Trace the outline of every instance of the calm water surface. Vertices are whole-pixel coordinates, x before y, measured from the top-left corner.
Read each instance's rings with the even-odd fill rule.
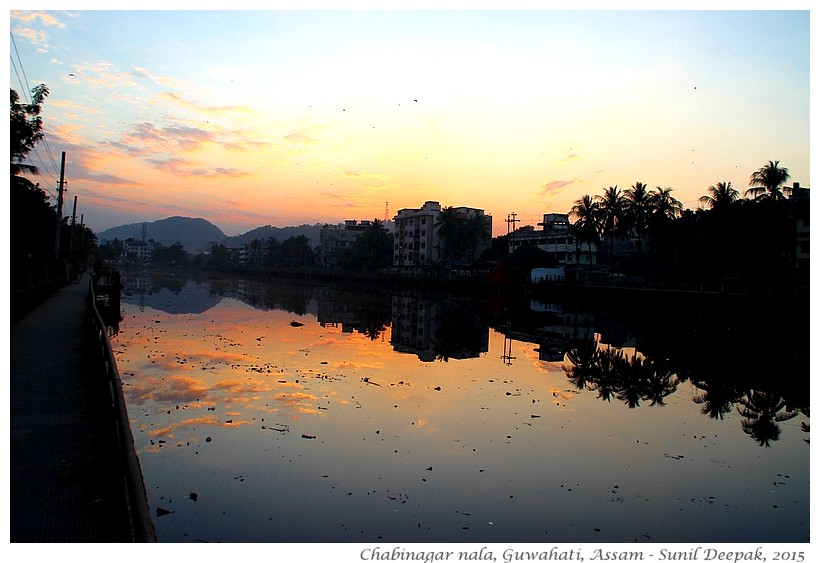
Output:
[[[373,290],[353,291],[242,280],[197,280],[126,275],[120,327],[113,341],[158,538],[164,542],[801,542],[809,540],[808,351],[801,338],[766,336],[769,330],[700,313],[663,325],[652,313],[604,313],[603,307],[545,303],[530,297],[512,302]],[[771,327],[770,319],[757,315],[756,322]],[[666,311],[663,318],[687,316]]]

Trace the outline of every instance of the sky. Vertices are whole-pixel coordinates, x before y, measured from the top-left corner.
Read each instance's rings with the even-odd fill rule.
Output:
[[[790,170],[791,180],[810,187],[810,3],[744,3],[761,9],[741,11],[731,2],[712,4],[725,9],[647,11],[631,7],[606,11],[593,2],[580,11],[541,8],[543,1],[509,10],[460,8],[387,11],[354,5],[341,11],[324,7],[254,11],[200,3],[215,10],[172,10],[175,2],[141,4],[154,9],[103,11],[77,3],[77,10],[10,10],[10,87],[22,95],[39,83],[51,90],[43,109],[46,137],[29,161],[41,168],[40,185],[56,196],[62,155],[65,151],[66,216],[77,196],[77,215],[96,233],[114,226],[175,216],[204,217],[232,236],[264,225],[285,226],[392,217],[402,208],[419,208],[427,201],[478,208],[493,216],[494,236],[507,232],[513,212],[520,226],[540,222],[544,213],[566,213],[582,195],[599,195],[611,185],[624,190],[641,181],[650,188],[669,187],[684,206],[693,210],[711,185],[728,180],[743,193],[753,172],[774,159]],[[767,11],[777,5],[794,9]]]

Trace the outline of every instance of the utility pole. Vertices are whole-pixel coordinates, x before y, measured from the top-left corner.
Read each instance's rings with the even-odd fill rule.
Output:
[[[70,260],[73,252],[76,219],[77,203],[77,195],[74,196],[71,226],[69,244],[69,249],[68,254]]]
[[[510,226],[511,224],[512,226],[512,232],[516,231],[515,230],[515,223],[521,221],[517,219],[517,213],[508,214],[506,221],[507,223],[507,234],[509,235],[511,231]]]
[[[59,260],[60,254],[60,240],[62,220],[63,196],[64,185],[65,159],[66,154],[63,150],[61,158],[61,164],[60,177],[58,189],[57,217],[57,221],[55,237],[55,255]]]

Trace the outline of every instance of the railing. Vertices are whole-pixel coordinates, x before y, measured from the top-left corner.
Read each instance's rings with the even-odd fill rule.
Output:
[[[89,291],[94,329],[100,349],[112,399],[112,405],[115,415],[120,451],[123,457],[128,515],[131,525],[132,540],[136,542],[156,542],[156,536],[148,505],[145,487],[131,431],[120,377],[109,339],[109,325],[104,321],[97,305],[97,297],[96,276],[92,276]]]

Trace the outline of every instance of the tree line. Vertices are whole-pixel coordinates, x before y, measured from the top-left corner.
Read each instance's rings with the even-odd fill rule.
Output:
[[[701,207],[696,210],[686,209],[672,194],[672,187],[650,189],[641,181],[624,190],[611,185],[600,195],[585,195],[574,202],[569,214],[573,221],[572,230],[579,244],[598,245],[601,265],[629,274],[654,275],[685,282],[714,284],[733,279],[792,277],[796,275],[796,221],[800,216],[808,220],[808,201],[789,200],[792,188],[786,185],[790,177],[789,170],[774,159],[751,174],[748,187],[743,194],[728,181],[714,183],[699,200]],[[630,255],[616,253],[615,244],[629,241],[635,251]]]

